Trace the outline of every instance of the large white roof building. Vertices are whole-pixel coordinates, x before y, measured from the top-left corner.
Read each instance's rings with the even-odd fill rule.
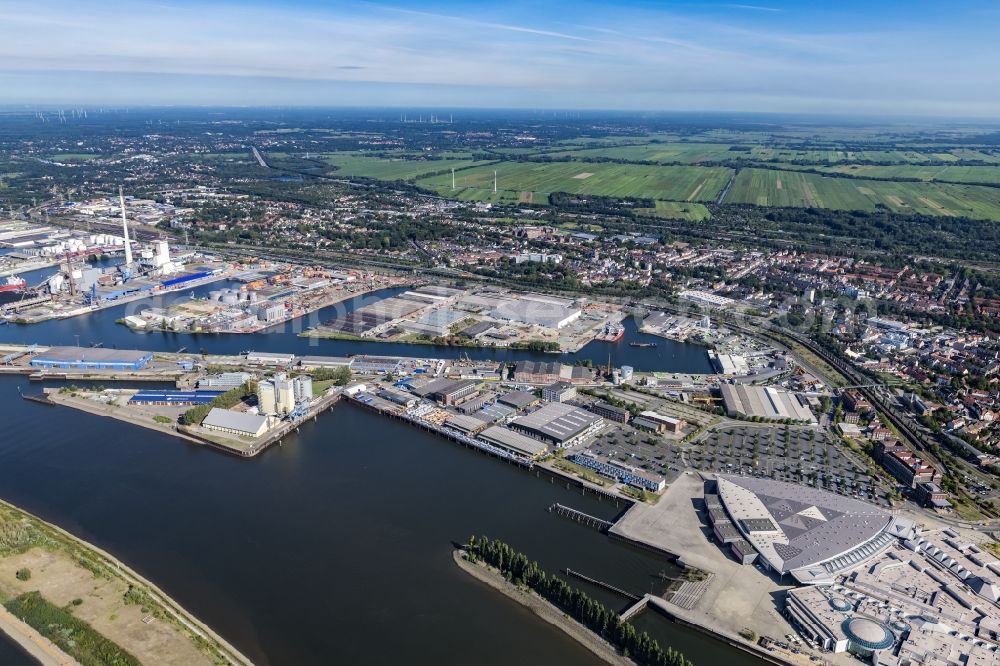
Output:
[[[717,481],[719,497],[730,520],[759,554],[763,564],[782,575],[789,574],[800,583],[820,583],[832,581],[838,573],[852,569],[886,549],[899,537],[908,537],[912,532],[912,525],[870,504],[806,486],[773,480],[734,476],[720,476]]]

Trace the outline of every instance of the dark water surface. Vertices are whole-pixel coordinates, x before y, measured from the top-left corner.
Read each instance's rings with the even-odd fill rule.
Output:
[[[0,663],[4,666],[34,666],[37,662],[4,634],[0,632]]]
[[[170,294],[119,305],[97,312],[73,318],[26,325],[12,323],[0,326],[0,342],[54,345],[73,345],[78,343],[84,346],[100,343],[109,348],[135,348],[162,351],[176,351],[183,347],[192,352],[204,351],[220,354],[237,354],[245,350],[287,352],[299,354],[339,356],[355,354],[374,354],[452,358],[467,355],[474,359],[494,359],[498,361],[535,360],[561,360],[568,363],[586,359],[595,364],[606,364],[610,354],[613,365],[631,364],[638,370],[713,373],[704,347],[671,341],[638,332],[636,323],[630,317],[625,323],[626,333],[622,340],[615,343],[594,341],[575,354],[551,354],[518,350],[465,348],[394,343],[322,340],[297,336],[305,329],[346,314],[363,305],[400,293],[406,289],[389,289],[334,305],[302,318],[256,334],[192,334],[161,331],[135,332],[115,321],[149,307],[164,307],[178,300],[196,296],[206,296],[210,291],[241,284],[233,281],[221,281],[179,294]],[[631,341],[654,342],[658,345],[652,348],[629,347]]]
[[[0,377],[0,410],[5,428],[0,441],[0,496],[121,557],[260,664],[552,664],[600,663],[576,643],[517,604],[462,573],[451,560],[452,544],[476,533],[503,538],[553,572],[569,567],[639,594],[662,587],[661,575],[677,572],[668,561],[621,545],[545,510],[555,501],[610,519],[625,507],[587,495],[351,405],[341,404],[256,460],[240,460],[113,420],[20,400],[16,390],[37,391],[24,377]],[[92,315],[31,326],[0,325],[0,341],[49,344],[102,343],[107,347],[235,353],[247,349],[329,355],[369,353],[503,359],[590,359],[596,363],[632,364],[638,369],[689,372],[710,371],[704,349],[641,335],[629,319],[625,339],[615,344],[594,342],[575,356],[390,344],[308,340],[295,335],[304,327],[338,316],[374,298],[368,297],[337,306],[273,332],[243,336],[134,333],[114,320],[149,305],[164,305],[163,298],[123,305]],[[662,642],[684,651],[698,664],[749,664],[751,657],[651,614],[636,620]],[[626,600],[580,582],[580,586],[613,608],[624,608]],[[635,339],[657,341],[657,348],[628,348]],[[202,295],[226,282],[194,290]]]
[[[605,536],[545,511],[555,501],[609,518],[624,507],[592,497],[349,404],[341,404],[275,449],[254,460],[240,460],[109,419],[19,400],[15,389],[24,377],[0,377],[5,432],[0,447],[0,496],[114,553],[153,581],[260,664],[453,664],[470,659],[479,664],[598,664],[596,659],[559,631],[460,571],[451,560],[452,543],[482,532],[506,540],[551,571],[569,567],[638,593],[660,589],[659,573],[675,573],[666,561],[610,541]],[[751,663],[747,656],[653,615],[642,620],[660,640],[685,650],[696,663]],[[624,608],[625,600],[600,590],[587,590],[613,607]]]

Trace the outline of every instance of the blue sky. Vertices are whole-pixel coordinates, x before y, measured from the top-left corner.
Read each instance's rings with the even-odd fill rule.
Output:
[[[494,107],[727,111],[944,116],[1000,119],[1000,7],[991,2],[934,2],[885,0],[810,2],[682,2],[662,1],[576,2],[325,2],[304,0],[236,2],[47,0],[43,3],[0,0],[0,103],[402,106],[411,107]]]

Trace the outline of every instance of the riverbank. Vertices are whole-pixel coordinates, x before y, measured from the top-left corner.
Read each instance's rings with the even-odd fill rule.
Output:
[[[79,662],[68,655],[48,639],[0,605],[0,631],[21,648],[23,652],[35,660],[42,666],[79,666]]]
[[[28,399],[45,404],[67,407],[95,415],[113,418],[127,423],[159,432],[243,458],[255,457],[296,430],[306,421],[317,418],[320,413],[330,408],[340,400],[340,394],[331,391],[317,398],[300,417],[292,421],[284,421],[264,433],[260,438],[254,439],[227,435],[196,426],[179,425],[176,421],[164,422],[156,418],[163,415],[140,408],[130,408],[116,403],[79,396],[76,391],[63,389],[45,388],[40,396],[24,396]]]
[[[634,666],[634,662],[620,654],[615,648],[582,625],[530,590],[520,588],[505,580],[499,573],[483,564],[469,562],[465,559],[463,550],[456,549],[452,552],[454,561],[463,571],[532,611],[535,615],[564,632],[605,662],[614,666]]]
[[[63,609],[79,621],[86,622],[93,630],[145,663],[178,664],[228,664],[232,666],[250,666],[250,660],[149,581],[110,554],[31,514],[0,499],[0,588],[3,598],[8,600],[30,592],[38,592],[48,602]],[[50,663],[72,663],[52,653]],[[74,646],[69,642],[64,648],[72,652]]]

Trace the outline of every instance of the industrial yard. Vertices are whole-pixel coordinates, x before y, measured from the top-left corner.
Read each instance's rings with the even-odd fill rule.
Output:
[[[137,330],[168,330],[174,332],[255,333],[312,313],[324,308],[377,290],[410,283],[409,279],[378,275],[368,272],[354,270],[344,271],[311,268],[259,261],[252,269],[231,275],[241,286],[213,290],[205,297],[177,301],[165,308],[149,307],[122,319],[121,323]]]
[[[0,259],[0,268],[10,276],[0,288],[5,297],[0,303],[0,314],[6,320],[30,323],[75,316],[151,296],[183,291],[225,279],[234,273],[237,266],[218,260],[213,256],[190,250],[172,251],[168,240],[157,239],[141,242],[130,237],[124,197],[120,197],[121,235],[109,233],[91,233],[23,222],[11,222],[0,225],[0,244],[12,249]],[[52,267],[56,269],[33,283],[17,275]]]
[[[593,340],[608,327],[617,324],[624,316],[617,306],[591,302],[585,298],[564,298],[538,294],[516,292],[498,287],[480,287],[465,289],[442,286],[426,285],[357,309],[345,317],[325,322],[304,334],[320,338],[363,339],[398,342],[423,343],[432,342],[481,347],[524,347],[550,351],[575,352]]]

